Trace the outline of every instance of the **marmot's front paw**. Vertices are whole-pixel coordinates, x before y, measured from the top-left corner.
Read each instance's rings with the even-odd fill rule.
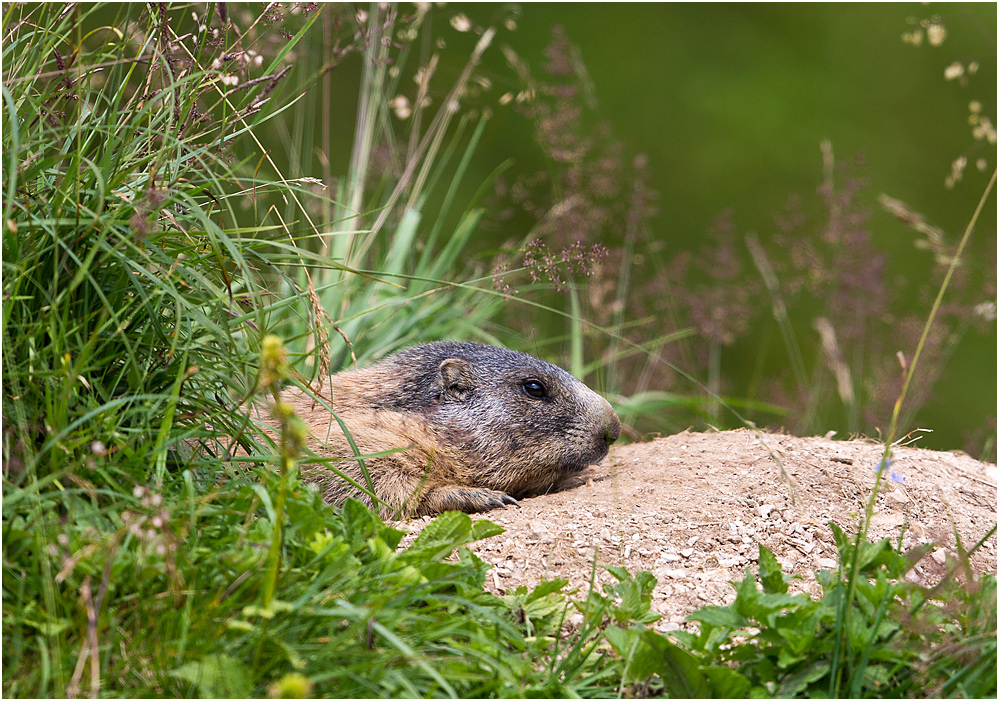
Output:
[[[434,513],[451,510],[462,511],[468,513],[480,512],[510,505],[519,505],[518,501],[506,493],[493,489],[454,486],[437,488],[432,493],[427,495],[426,504]]]

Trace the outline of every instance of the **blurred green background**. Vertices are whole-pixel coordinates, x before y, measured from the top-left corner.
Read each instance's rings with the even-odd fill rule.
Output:
[[[714,216],[732,207],[737,228],[765,232],[788,194],[813,192],[821,180],[820,140],[829,139],[840,159],[863,153],[873,194],[882,192],[903,200],[957,240],[969,218],[995,165],[995,146],[973,141],[967,119],[971,100],[981,101],[984,114],[996,115],[996,4],[685,4],[621,4],[525,5],[516,32],[507,38],[525,58],[537,65],[553,24],[561,24],[580,51],[594,85],[600,108],[629,149],[648,155],[662,210],[653,223],[654,234],[671,249],[694,249]],[[963,339],[914,424],[934,430],[922,443],[941,449],[962,447],[971,432],[996,423],[996,330],[993,322],[986,333],[971,333]],[[913,233],[870,200],[872,234],[879,249],[888,253],[890,274],[922,279],[929,274],[930,256],[912,247]],[[995,270],[996,210],[994,193],[969,246],[968,265]],[[940,46],[904,43],[901,36],[931,17],[939,20],[948,34]],[[952,190],[943,185],[954,159],[987,157],[986,172],[970,167]],[[955,61],[980,63],[979,71],[965,83],[944,78],[944,69]],[[493,137],[497,160],[519,137],[513,131]],[[742,376],[752,370],[730,356],[722,370]],[[929,305],[913,297],[909,304],[925,318]],[[898,347],[909,356],[914,348]]]
[[[895,332],[904,316],[925,321],[940,277],[931,253],[915,248],[916,233],[877,204],[882,193],[902,201],[944,232],[949,246],[957,243],[996,165],[995,142],[973,138],[969,107],[973,100],[991,121],[996,113],[996,4],[450,4],[432,6],[429,23],[402,71],[399,92],[415,99],[414,73],[420,55],[440,54],[440,63],[429,93],[439,104],[485,27],[499,29],[477,73],[486,78],[462,106],[492,113],[464,186],[468,197],[500,163],[513,160],[507,179],[554,170],[535,140],[535,127],[518,106],[500,99],[526,87],[508,60],[511,51],[541,80],[554,27],[561,26],[587,70],[595,120],[607,120],[626,160],[644,153],[659,204],[631,273],[633,286],[671,275],[671,263],[684,251],[694,256],[689,278],[673,280],[677,286],[710,280],[711,274],[696,270],[713,221],[725,210],[731,213],[731,241],[742,268],[730,285],[757,286],[748,328],[720,352],[718,391],[725,396],[780,404],[787,368],[767,300],[743,239],[751,231],[774,250],[775,217],[792,195],[815,212],[823,176],[822,141],[830,141],[838,163],[864,162],[858,173],[866,182],[853,204],[870,215],[863,225],[873,250],[887,255],[883,282],[894,315],[876,334],[865,368],[853,367],[858,385],[875,361],[888,368],[872,383],[901,382],[897,351],[911,361],[919,331]],[[919,410],[905,425],[933,430],[919,444],[940,449],[964,448],[978,457],[994,459],[996,400],[996,328],[993,316],[953,330],[936,379],[927,358]],[[290,175],[322,177],[325,157],[333,174],[345,173],[350,151],[362,59],[357,53],[346,56],[330,74],[329,103],[319,89],[310,89],[283,126],[285,143],[300,128],[308,131],[314,147],[295,154],[271,151]],[[962,305],[995,302],[996,207],[994,193],[986,205],[965,258]],[[795,403],[784,416],[747,412],[750,419],[799,432],[876,433],[887,428],[891,404],[883,397],[877,413],[867,421],[847,420],[844,411],[818,411],[805,426],[794,422]],[[566,362],[569,343],[541,348],[540,342],[566,333],[564,320],[517,308],[526,348]],[[487,275],[495,251],[529,234],[537,221],[522,212],[479,232],[480,270]],[[791,321],[808,368],[820,368],[825,361],[811,318],[818,313],[805,303]],[[642,433],[705,426],[705,416],[666,411],[639,426]],[[322,66],[321,32],[313,32],[295,53],[299,81]],[[700,396],[703,389],[663,367],[651,387]],[[696,360],[704,350],[669,357],[701,382],[710,382]],[[605,391],[630,393],[627,377],[608,388],[599,373],[586,379]],[[963,155],[969,162],[953,188],[944,184],[954,161]],[[944,71],[958,61],[966,72],[960,79],[947,79]],[[612,232],[600,241],[610,249],[621,248],[621,236]],[[713,425],[739,425],[731,416],[709,415]],[[322,114],[328,114],[330,143],[323,145]],[[648,337],[674,330],[666,318]],[[919,34],[920,44],[902,40],[905,34]],[[817,236],[814,226],[793,235]],[[626,317],[641,314],[628,306]]]

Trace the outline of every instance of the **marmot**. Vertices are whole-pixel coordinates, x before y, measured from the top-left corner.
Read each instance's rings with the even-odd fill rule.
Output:
[[[561,479],[603,459],[620,434],[621,422],[608,402],[563,369],[523,353],[471,342],[437,342],[410,347],[372,366],[334,374],[322,396],[347,427],[361,455],[385,454],[363,460],[376,494],[393,511],[405,516],[422,516],[452,510],[475,512],[516,503],[516,499],[549,490]],[[310,427],[310,446],[317,455],[344,458],[331,464],[368,490],[366,480],[344,433],[328,410],[298,389],[284,392],[284,399]],[[349,496],[361,496],[359,490],[322,465],[304,468],[304,478],[319,484],[328,503],[340,503]]]

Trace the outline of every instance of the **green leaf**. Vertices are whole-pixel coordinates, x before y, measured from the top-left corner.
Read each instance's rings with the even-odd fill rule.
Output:
[[[846,563],[850,561],[853,550],[853,545],[850,540],[841,527],[835,523],[830,521],[828,524],[833,533],[839,555],[839,562]]]
[[[452,511],[442,514],[429,523],[403,555],[407,560],[416,559],[438,560],[448,556],[459,546],[470,542],[472,530],[472,520],[466,513]]]
[[[614,608],[615,618],[621,623],[632,621],[647,623],[659,619],[659,615],[651,611],[651,588],[648,587],[645,579],[636,578],[620,582],[613,588],[621,599],[621,603]],[[653,577],[653,587],[655,581]]]
[[[461,586],[479,592],[483,589],[486,577],[486,573],[489,567],[484,561],[468,548],[463,547],[458,549],[459,563],[469,573]],[[498,600],[494,604],[499,605]]]
[[[224,654],[206,656],[200,660],[187,663],[169,673],[170,675],[195,685],[203,696],[211,698],[247,698],[251,693],[250,674],[241,661]]]
[[[775,627],[776,632],[783,638],[792,653],[799,654],[809,651],[814,645],[818,627],[823,615],[827,613],[831,617],[835,615],[832,608],[826,608],[816,602],[811,602],[811,606],[796,611],[781,619]]]
[[[866,542],[862,544],[860,563],[860,570],[866,572],[871,572],[883,566],[892,567],[895,563],[897,555],[892,547],[891,543],[887,538],[877,542]]]
[[[560,613],[566,606],[565,599],[561,596],[550,594],[547,596],[532,600],[527,602],[524,607],[524,611],[529,618],[537,620],[546,618],[555,613]]]
[[[918,545],[906,551],[904,555],[906,562],[904,571],[892,575],[893,577],[900,578],[925,557],[931,551],[936,547],[934,543],[931,542]]]
[[[711,698],[747,698],[751,685],[748,679],[729,667],[712,666],[701,668],[701,672],[709,681],[711,688]]]
[[[759,576],[765,593],[786,593],[788,588],[782,569],[771,551],[761,543],[759,546]]]
[[[628,570],[622,567],[610,565],[605,565],[605,569],[611,574],[620,582],[627,581],[633,578],[632,577]]]
[[[627,659],[633,646],[637,638],[637,632],[631,629],[627,629],[616,626],[608,626],[604,633],[605,638],[623,659]]]
[[[779,683],[777,696],[784,698],[799,696],[805,691],[809,684],[819,680],[828,674],[830,666],[827,662],[821,662],[784,677]]]
[[[652,631],[610,626],[604,632],[605,637],[624,661],[623,682],[629,684],[645,680],[653,675],[659,675],[671,697],[708,697],[711,693],[711,686],[701,672],[699,663],[693,655],[672,643],[663,636]]]
[[[57,619],[50,621],[35,621],[28,619],[23,619],[21,623],[28,625],[38,630],[46,636],[55,636],[60,634],[69,627],[70,621],[66,619]]]
[[[686,620],[693,621],[698,621],[716,627],[735,629],[741,628],[746,626],[750,623],[745,617],[736,612],[732,606],[725,606],[707,605],[693,612],[686,617]]]
[[[778,653],[777,666],[782,669],[787,669],[804,659],[806,659],[806,655],[796,653],[790,646],[781,646]]]
[[[552,580],[540,582],[527,596],[526,601],[529,602],[549,595],[555,593],[560,593],[563,588],[568,584],[568,580],[563,578],[557,578]]]
[[[757,607],[757,603],[761,594],[757,586],[756,576],[748,569],[746,569],[744,579],[735,584],[737,594],[736,599],[732,605],[734,610],[739,614],[748,618],[756,618],[758,613]]]
[[[469,542],[481,540],[499,535],[505,532],[504,528],[488,520],[477,520],[472,525],[470,538]]]
[[[670,631],[670,636],[677,640],[680,645],[686,649],[700,649],[698,646],[698,636],[695,635],[687,631],[679,630]]]
[[[348,498],[342,508],[343,524],[346,537],[355,549],[361,547],[377,530],[381,520],[361,502],[352,498]]]
[[[398,546],[405,534],[402,530],[386,526],[379,530],[379,536],[386,544],[390,548],[394,551]]]
[[[784,611],[792,611],[811,602],[807,595],[799,594],[761,594],[756,600],[754,618],[762,622],[772,623],[771,618],[773,614]]]
[[[640,664],[656,668],[671,697],[703,698],[711,695],[711,686],[701,670],[699,662],[693,655],[668,641],[665,637],[652,631],[643,631],[640,637],[642,644],[636,654]]]

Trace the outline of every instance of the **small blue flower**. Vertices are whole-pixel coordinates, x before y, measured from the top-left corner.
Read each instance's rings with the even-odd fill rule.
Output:
[[[886,458],[884,456],[874,470],[879,473],[885,470],[888,470],[888,476],[891,481],[900,484],[904,484],[904,477],[890,469],[894,463],[894,459],[890,457]]]

